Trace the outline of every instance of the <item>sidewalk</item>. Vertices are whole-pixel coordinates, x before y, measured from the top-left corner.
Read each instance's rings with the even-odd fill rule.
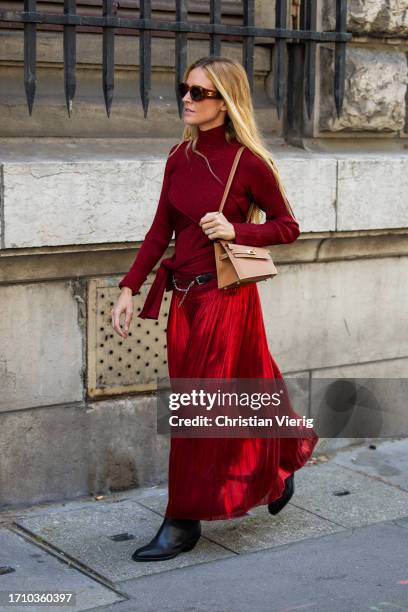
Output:
[[[228,521],[202,521],[203,536],[192,551],[165,562],[136,563],[130,559],[133,550],[149,541],[161,523],[167,499],[166,487],[122,492],[103,499],[87,498],[67,503],[41,505],[0,514],[0,590],[4,601],[5,591],[72,591],[76,593],[76,606],[0,605],[0,609],[18,612],[54,610],[80,611],[85,610],[108,611],[236,612],[288,612],[294,610],[326,612],[345,612],[369,610],[408,610],[408,439],[374,441],[374,449],[367,444],[338,452],[330,458],[318,455],[295,475],[296,494],[280,514],[271,517],[265,506],[256,507],[244,518]]]

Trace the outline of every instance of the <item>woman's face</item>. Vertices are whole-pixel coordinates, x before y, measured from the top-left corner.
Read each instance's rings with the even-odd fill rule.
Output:
[[[184,107],[183,110],[183,118],[185,123],[189,125],[195,125],[200,127],[200,129],[208,129],[215,127],[224,123],[227,110],[224,100],[220,98],[207,97],[198,102],[192,100],[189,91],[182,99]],[[210,90],[216,91],[216,89],[205,73],[204,69],[198,67],[191,70],[186,81],[189,86],[198,85]],[[187,109],[191,111],[187,113]]]

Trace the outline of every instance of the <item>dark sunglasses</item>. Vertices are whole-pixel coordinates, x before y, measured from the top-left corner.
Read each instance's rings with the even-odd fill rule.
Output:
[[[196,102],[201,101],[208,97],[218,98],[222,98],[221,94],[216,90],[210,90],[200,86],[196,85],[189,86],[188,83],[180,82],[178,86],[178,90],[182,99],[186,94],[188,92],[190,92],[191,99]]]

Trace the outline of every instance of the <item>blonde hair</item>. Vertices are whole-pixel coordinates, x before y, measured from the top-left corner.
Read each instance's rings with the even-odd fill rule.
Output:
[[[227,107],[226,120],[226,137],[227,143],[236,140],[247,147],[255,154],[264,160],[274,175],[288,210],[296,221],[296,218],[290,204],[278,169],[259,132],[255,118],[247,75],[242,65],[237,61],[224,57],[207,56],[195,61],[186,68],[183,81],[187,79],[191,70],[198,67],[203,68],[214,86],[220,93]],[[203,154],[196,150],[196,145],[198,137],[198,127],[193,125],[185,125],[182,136],[182,140],[169,155],[173,155],[183,142],[188,141],[186,152],[191,147],[193,151],[205,159],[212,174],[216,176],[212,171],[207,158]],[[250,222],[259,223],[261,218],[261,209],[252,201],[251,206],[252,210],[249,218]]]

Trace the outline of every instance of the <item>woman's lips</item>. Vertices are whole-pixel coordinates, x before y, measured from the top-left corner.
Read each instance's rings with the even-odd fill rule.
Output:
[[[185,112],[188,113],[192,113],[195,112],[189,109],[185,108]]]

